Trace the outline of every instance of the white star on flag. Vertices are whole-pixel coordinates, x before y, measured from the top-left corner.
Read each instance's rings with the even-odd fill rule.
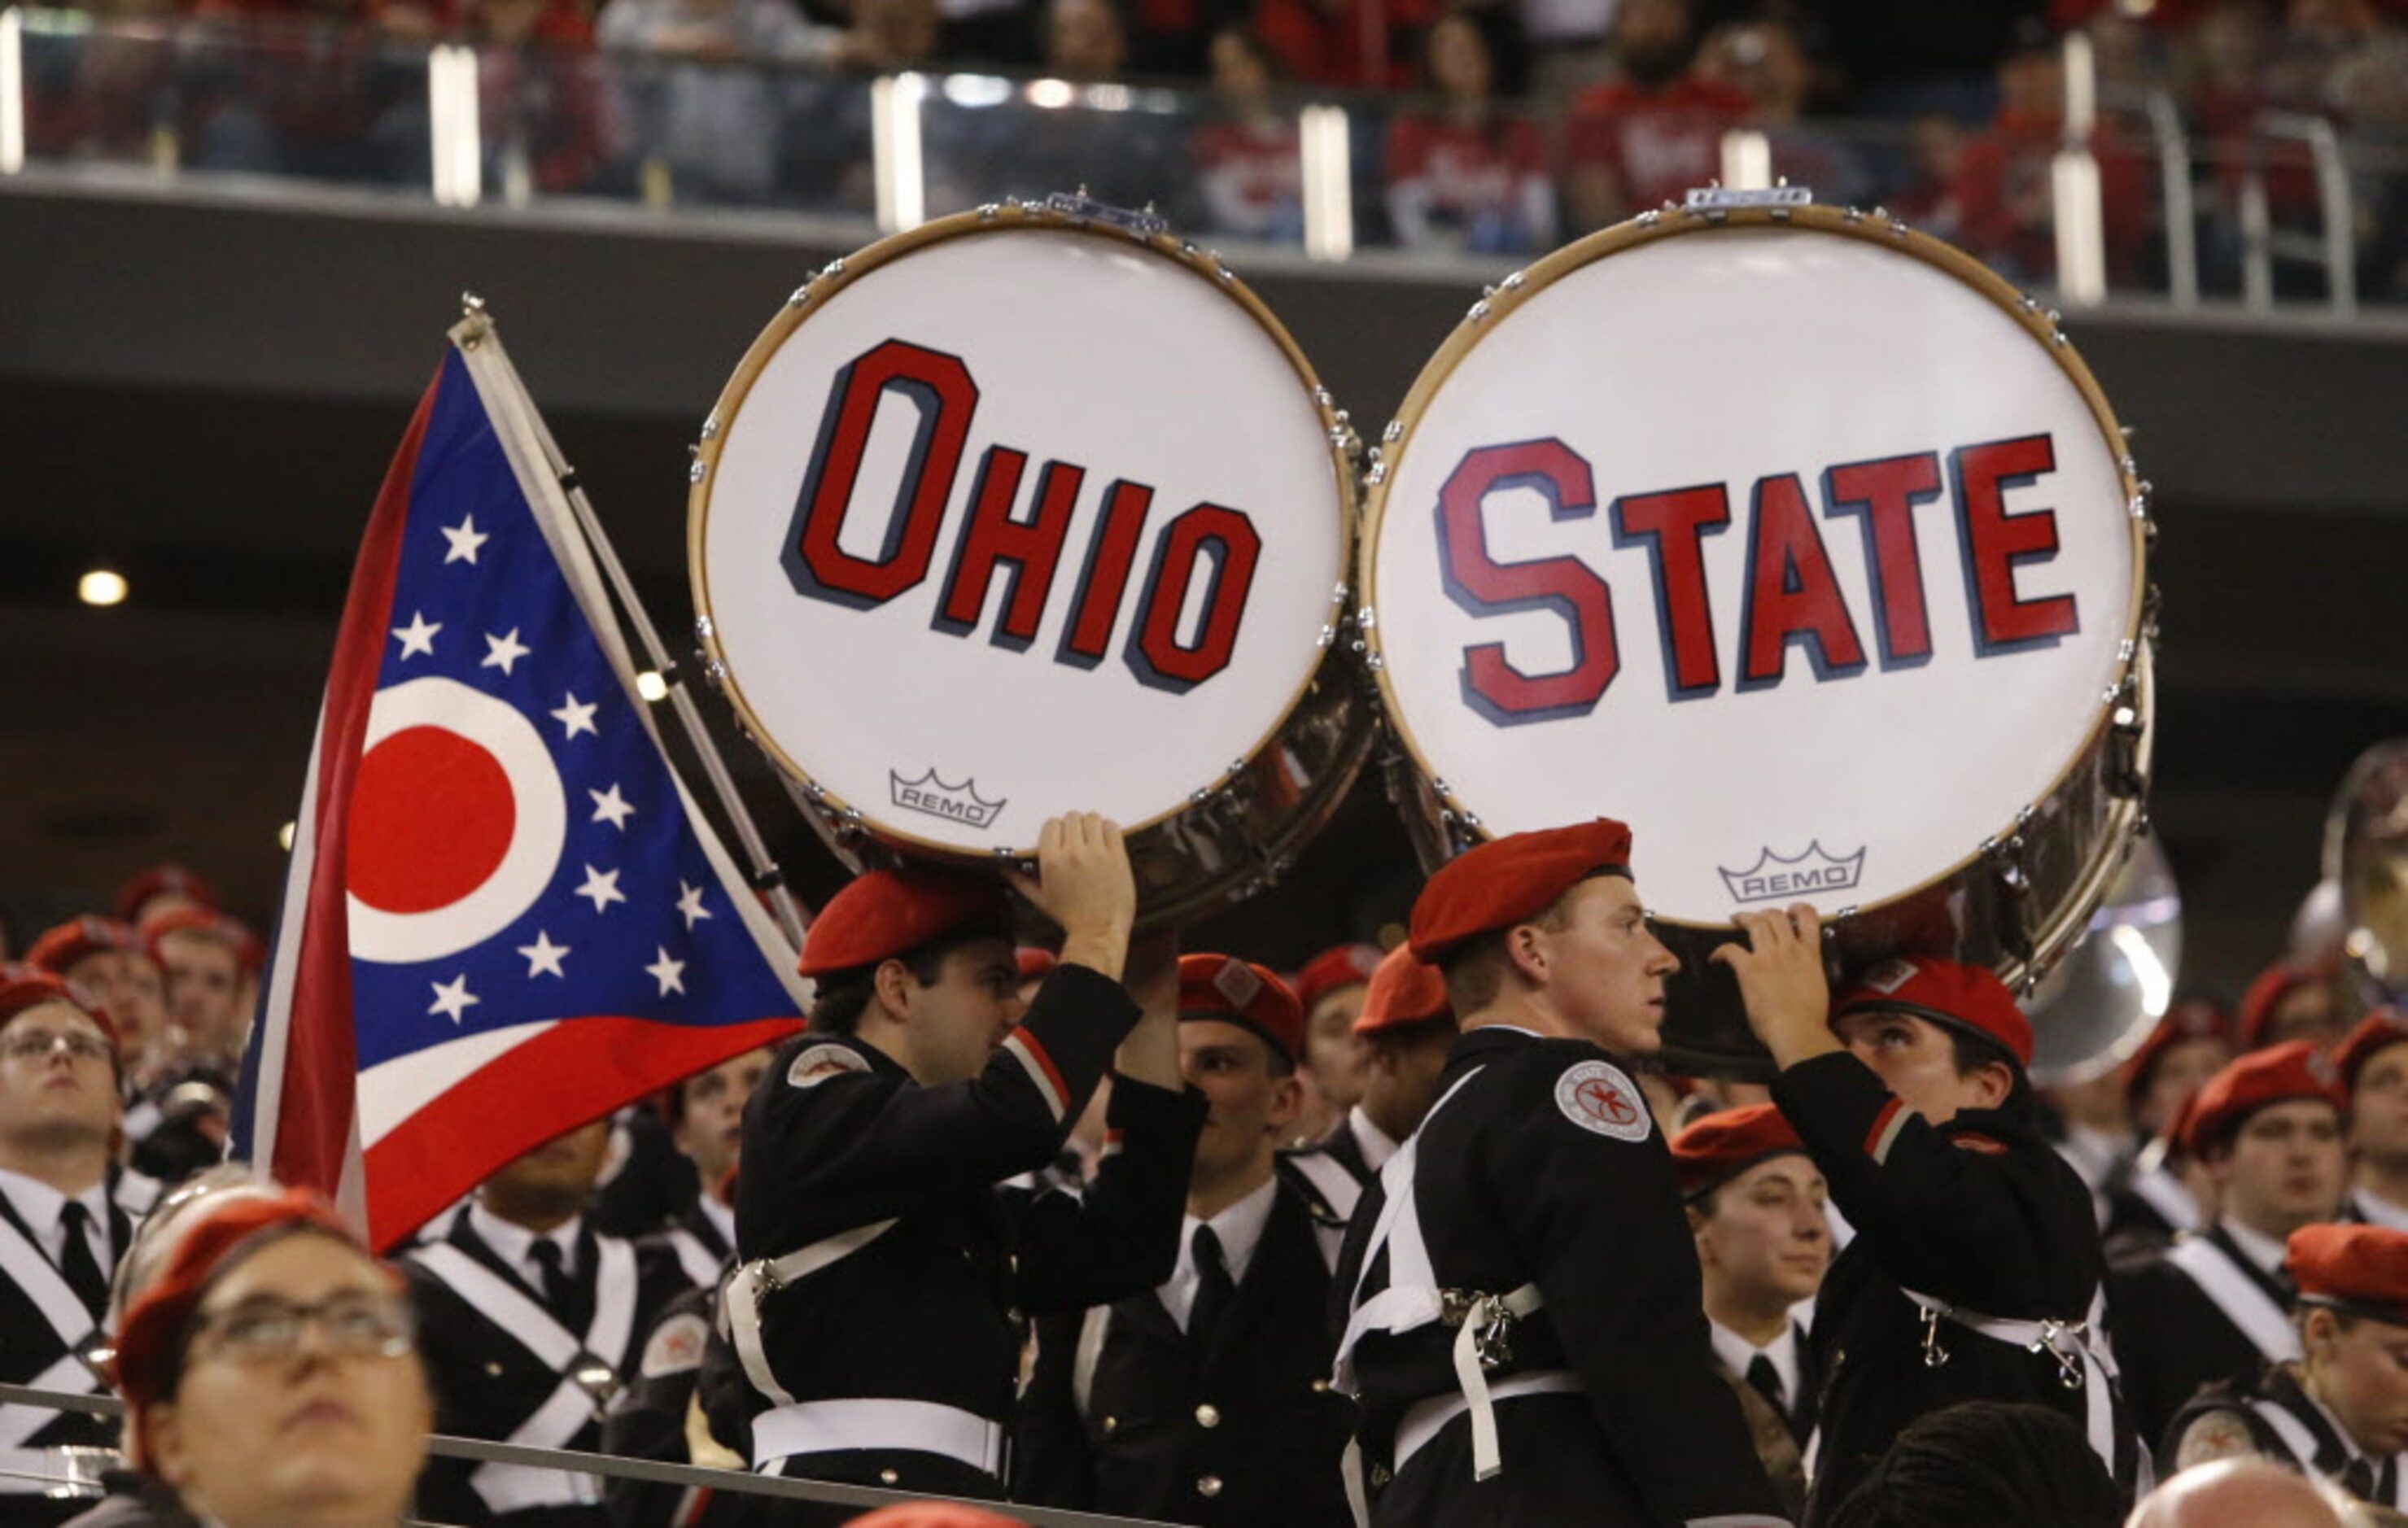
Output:
[[[642,969],[656,979],[660,989],[658,995],[664,997],[674,992],[682,993],[684,990],[681,975],[685,963],[672,960],[664,947],[656,947],[657,956],[655,963]]]
[[[478,532],[474,526],[473,515],[466,515],[459,526],[438,527],[450,544],[444,562],[446,565],[455,561],[464,561],[476,564],[478,549],[491,538],[490,535]]]
[[[517,947],[517,952],[529,961],[528,978],[547,974],[565,978],[565,973],[561,964],[562,958],[570,952],[570,947],[553,945],[550,942],[546,932],[539,930],[538,939],[532,946]]]
[[[588,864],[585,867],[586,881],[572,893],[592,898],[597,914],[604,911],[609,902],[626,902],[625,895],[617,889],[620,871],[603,872]]]
[[[696,921],[710,919],[713,915],[702,906],[703,889],[687,884],[681,877],[680,882],[681,895],[677,904],[677,908],[684,917],[686,928],[690,931]]]
[[[580,732],[598,736],[598,731],[593,720],[596,703],[580,703],[572,692],[566,692],[564,707],[547,713],[564,723],[565,729],[564,739],[572,738]]]
[[[532,650],[519,643],[519,629],[514,627],[508,635],[497,637],[489,634],[484,636],[489,646],[489,654],[480,664],[480,667],[499,667],[507,677],[512,673],[512,666],[517,659],[526,656]]]
[[[607,821],[624,833],[626,818],[634,814],[635,808],[622,797],[619,785],[615,782],[606,791],[587,791],[595,805],[592,821]]]
[[[392,629],[392,634],[403,643],[400,658],[405,659],[418,653],[432,656],[432,640],[436,633],[441,631],[441,623],[426,623],[422,612],[414,612],[412,621],[408,627]]]
[[[460,1023],[466,1007],[479,1005],[481,1000],[467,992],[465,972],[448,984],[439,982],[430,983],[437,997],[428,1010],[428,1014],[441,1014],[451,1019],[456,1025]]]

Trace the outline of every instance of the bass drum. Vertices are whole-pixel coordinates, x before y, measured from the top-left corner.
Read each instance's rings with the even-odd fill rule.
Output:
[[[1428,364],[1378,447],[1359,570],[1361,640],[1400,748],[1397,786],[1426,864],[1487,836],[1605,815],[1633,823],[1641,893],[1684,966],[1670,991],[1667,1061],[1691,1070],[1762,1072],[1727,971],[1708,962],[1739,911],[1808,901],[1831,921],[1835,962],[1849,971],[1892,952],[1935,952],[1990,965],[2026,992],[2080,935],[2142,823],[2152,726],[2146,494],[2106,400],[2050,314],[1965,254],[1885,217],[1815,207],[1789,192],[1705,194],[1572,244],[1491,290]]]
[[[704,427],[691,475],[688,560],[707,670],[838,854],[853,866],[908,855],[974,864],[1029,856],[1043,821],[1071,809],[1099,811],[1127,827],[1145,917],[1181,919],[1266,884],[1334,809],[1368,753],[1373,709],[1334,635],[1341,617],[1354,506],[1351,435],[1285,330],[1217,260],[1167,236],[1158,221],[1059,197],[1045,206],[994,206],[932,223],[831,264],[798,290],[748,351]]]

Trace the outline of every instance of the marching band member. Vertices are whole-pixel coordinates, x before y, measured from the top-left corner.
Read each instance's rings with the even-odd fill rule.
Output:
[[[437,1391],[439,1432],[550,1449],[594,1449],[601,1440],[601,1416],[635,1369],[640,1348],[661,1309],[689,1283],[675,1253],[664,1244],[638,1244],[595,1233],[583,1213],[609,1142],[610,1122],[606,1117],[569,1132],[511,1162],[484,1181],[441,1233],[407,1251],[401,1261],[419,1316],[419,1344]],[[421,1502],[428,1516],[446,1522],[549,1528],[598,1528],[605,1521],[597,1478],[570,1472],[445,1459],[430,1465]]]
[[[1363,1049],[1363,1091],[1358,1100],[1316,1145],[1283,1154],[1281,1165],[1326,1212],[1341,1221],[1349,1218],[1362,1192],[1433,1104],[1456,1030],[1441,976],[1401,945],[1383,958],[1369,985],[1353,1030]]]
[[[26,951],[25,963],[82,986],[108,1012],[118,1035],[125,1075],[140,1083],[150,1050],[162,1039],[165,1021],[164,984],[160,969],[130,925],[86,915],[47,930]]]
[[[998,1495],[1026,1313],[1080,1308],[1154,1287],[1170,1275],[1202,1101],[1182,1088],[1174,995],[1153,989],[1174,969],[1137,972],[1146,1008],[1121,985],[1136,895],[1119,829],[1096,816],[1074,814],[1044,825],[1036,878],[1015,877],[1025,895],[1066,930],[1060,963],[1023,1014],[1006,900],[994,883],[938,870],[874,871],[853,880],[811,924],[799,968],[820,983],[810,1032],[783,1045],[747,1108],[737,1201],[740,1263],[722,1297],[731,1354],[717,1344],[703,1380],[707,1405],[729,1387],[725,1364],[740,1364],[752,1465],[767,1472],[954,1495]],[[1109,1124],[1123,1139],[1082,1198],[995,1191],[994,1183],[1050,1163],[1109,1064],[1116,1068]],[[768,1515],[781,1523],[841,1521],[843,1517],[795,1503],[775,1503]]]
[[[2331,1220],[2342,1196],[2345,1173],[2339,1079],[2328,1057],[2311,1042],[2298,1041],[2243,1055],[2209,1082],[2193,1102],[2185,1144],[2204,1164],[2220,1190],[2221,1216],[2206,1233],[2181,1237],[2160,1256],[2119,1269],[2112,1281],[2115,1349],[2123,1366],[2125,1392],[2143,1435],[2160,1439],[2175,1413],[2201,1386],[2216,1381],[2247,1381],[2271,1364],[2298,1358],[2297,1335],[2286,1313],[2294,1292],[2283,1265],[2286,1237],[2303,1225]]]
[[[2251,1380],[2211,1385],[2179,1412],[2166,1437],[2166,1473],[2225,1458],[2259,1455],[2334,1482],[2355,1498],[2394,1510],[2408,1510],[2408,1234],[2384,1227],[2329,1225],[2305,1226],[2288,1237],[2286,1264],[2298,1289],[2293,1317],[2301,1348],[2299,1359],[2271,1365]]]
[[[2037,1130],[2028,1076],[2032,1033],[2004,985],[1987,970],[1925,956],[1882,961],[1830,1005],[1825,996],[1820,918],[1805,907],[1737,917],[1748,939],[1714,952],[1737,973],[1752,1026],[1780,1067],[1773,1098],[1808,1147],[1856,1235],[1835,1262],[1818,1297],[1812,1339],[1825,1377],[1808,1522],[1825,1523],[1903,1428],[1915,1418],[1961,1401],[2032,1402],[2065,1412],[2128,1493],[2147,1464],[2115,1393],[2098,1323],[2104,1260],[2088,1189]]]
[[[2394,1009],[2380,1009],[2362,1020],[2335,1052],[2335,1063],[2349,1101],[2349,1130],[2355,1178],[2339,1219],[2408,1232],[2408,1017]]]
[[[666,1092],[667,1121],[675,1149],[693,1164],[699,1189],[694,1207],[673,1214],[660,1237],[677,1255],[692,1283],[715,1288],[735,1252],[735,1214],[731,1189],[739,1159],[743,1107],[768,1070],[770,1052],[766,1048],[740,1055],[687,1078]]]
[[[101,1389],[93,1360],[102,1346],[111,1272],[132,1236],[133,1221],[110,1193],[112,1140],[121,1118],[115,1036],[105,1012],[60,978],[20,966],[0,967],[0,1379],[37,1388],[86,1392]],[[110,1421],[90,1415],[8,1404],[0,1407],[0,1524],[58,1524],[91,1500],[47,1494],[73,1474],[74,1449],[110,1448],[118,1431]]]
[[[1802,1513],[1807,1491],[1802,1454],[1814,1430],[1821,1378],[1795,1307],[1813,1298],[1832,1258],[1825,1183],[1801,1141],[1775,1107],[1766,1104],[1707,1115],[1687,1125],[1670,1143],[1675,1173],[1694,1235],[1713,1355],[1747,1418],[1759,1458],[1793,1517]]]
[[[1382,957],[1375,947],[1351,942],[1326,950],[1305,964],[1296,974],[1294,989],[1307,1017],[1302,1078],[1307,1090],[1305,1107],[1299,1119],[1298,1136],[1305,1145],[1316,1142],[1331,1132],[1361,1096],[1365,1084],[1366,1054],[1354,1024],[1368,999],[1368,985]]]
[[[2109,1216],[2105,1231],[2113,1257],[2123,1248],[2146,1249],[2163,1246],[2177,1233],[2200,1230],[2203,1219],[2198,1198],[2177,1167],[2184,1159],[2175,1127],[2177,1116],[2200,1089],[2234,1058],[2229,1025],[2214,1007],[2200,1002],[2177,1003],[2161,1018],[2124,1069],[2124,1085],[2135,1128],[2143,1144],[2128,1170],[2108,1185]]]
[[[1436,1104],[1356,1207],[1336,1278],[1345,1324],[1336,1374],[1364,1407],[1358,1432],[1375,1524],[1606,1525],[1714,1524],[1723,1528],[1784,1523],[1731,1391],[1713,1372],[1697,1263],[1664,1145],[1627,1066],[1660,1045],[1664,980],[1679,964],[1649,930],[1629,873],[1630,831],[1603,820],[1505,837],[1469,850],[1429,878],[1411,914],[1412,951],[1440,968],[1461,1024]]]
[[[1168,1521],[1242,1528],[1274,1522],[1288,1528],[1344,1528],[1351,1521],[1338,1467],[1352,1427],[1351,1407],[1329,1390],[1330,1339],[1326,1328],[1328,1274],[1343,1222],[1330,1222],[1274,1168],[1275,1144],[1292,1125],[1303,1095],[1296,1060],[1304,1041],[1304,1015],[1292,992],[1268,970],[1219,954],[1187,954],[1180,960],[1179,1035],[1184,1075],[1211,1106],[1188,1185],[1179,1264],[1164,1285],[1107,1306],[1039,1320],[1037,1364],[1015,1442],[1020,1499]]]

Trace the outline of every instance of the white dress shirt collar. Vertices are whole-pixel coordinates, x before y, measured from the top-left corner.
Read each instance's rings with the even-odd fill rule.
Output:
[[[1755,1358],[1760,1354],[1770,1359],[1782,1386],[1783,1407],[1785,1411],[1794,1411],[1799,1402],[1799,1378],[1798,1328],[1794,1322],[1785,1322],[1781,1333],[1770,1345],[1759,1349],[1743,1336],[1709,1317],[1710,1337],[1714,1355],[1735,1375],[1744,1379]]]
[[[480,1203],[472,1201],[468,1210],[470,1227],[498,1257],[534,1290],[542,1291],[542,1267],[531,1254],[537,1240],[552,1241],[562,1250],[561,1269],[564,1276],[574,1278],[578,1272],[578,1246],[582,1216],[576,1216],[540,1235],[528,1228],[504,1220],[486,1209]]]
[[[1391,1138],[1371,1121],[1358,1103],[1351,1108],[1345,1121],[1367,1165],[1374,1173],[1378,1173],[1401,1144]]]
[[[106,1272],[114,1266],[109,1233],[108,1182],[105,1176],[81,1193],[71,1196],[35,1178],[0,1168],[0,1193],[5,1193],[10,1205],[53,1263],[63,1260],[66,1233],[61,1218],[70,1196],[89,1212],[87,1237],[99,1267]]]
[[[1277,1194],[1278,1181],[1276,1175],[1254,1191],[1227,1207],[1206,1222],[1190,1214],[1182,1218],[1178,1262],[1170,1280],[1158,1291],[1163,1306],[1184,1331],[1199,1278],[1194,1259],[1194,1236],[1198,1227],[1210,1223],[1221,1246],[1224,1261],[1233,1284],[1241,1283],[1263,1233]]]
[[[736,1245],[736,1219],[733,1208],[707,1192],[700,1196],[699,1203],[701,1210],[724,1239],[725,1245],[732,1250]]]
[[[2352,1199],[2358,1212],[2368,1224],[2399,1231],[2408,1231],[2408,1206],[2386,1198],[2361,1185],[2352,1191]]]
[[[2283,1242],[2247,1226],[2229,1217],[2225,1217],[2218,1222],[2233,1243],[2266,1275],[2281,1278],[2287,1250]]]

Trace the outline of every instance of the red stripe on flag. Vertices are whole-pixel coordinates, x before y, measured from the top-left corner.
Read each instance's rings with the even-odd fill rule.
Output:
[[[440,368],[421,399],[380,492],[358,555],[330,669],[322,733],[314,834],[315,867],[302,914],[275,1141],[267,1145],[272,1173],[280,1181],[336,1195],[353,1133],[356,1059],[348,935],[346,856],[351,798],[380,665],[419,453],[443,374]]]
[[[1892,1097],[1875,1117],[1866,1136],[1863,1148],[1864,1153],[1878,1160],[1882,1152],[1882,1139],[1891,1122],[1905,1107],[1900,1099]]]
[[[476,1187],[494,1168],[629,1102],[749,1050],[778,1042],[801,1028],[800,1019],[774,1019],[724,1026],[684,1026],[615,1016],[567,1018],[449,1088],[437,1101],[387,1134],[365,1153],[371,1244],[388,1251]],[[610,1099],[597,1110],[595,1098]]]

